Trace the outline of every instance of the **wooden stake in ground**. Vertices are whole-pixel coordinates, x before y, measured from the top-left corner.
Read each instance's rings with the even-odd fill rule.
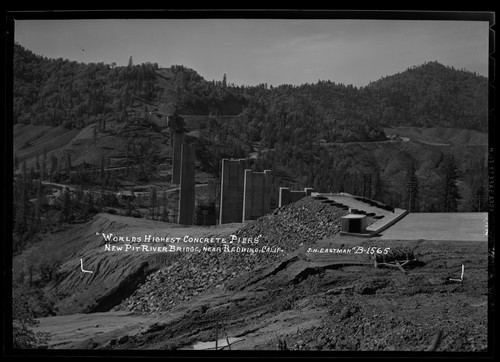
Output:
[[[215,350],[219,349],[218,348],[218,320],[216,323],[215,338]]]
[[[463,281],[464,271],[464,264],[462,264],[462,271],[460,279],[449,278],[450,281],[459,281],[459,282]]]
[[[224,328],[224,333],[226,337],[227,345],[229,350],[231,350],[229,339],[227,333],[226,326],[224,323],[223,330]]]
[[[442,333],[443,332],[441,328],[436,334],[431,345],[428,347],[427,351],[429,351],[431,352],[436,350],[438,346],[441,339]]]

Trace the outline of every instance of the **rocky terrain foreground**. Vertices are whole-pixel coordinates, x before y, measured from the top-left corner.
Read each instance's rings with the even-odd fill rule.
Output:
[[[151,273],[141,281],[135,291],[107,312],[40,318],[40,330],[53,333],[48,348],[65,348],[111,350],[176,350],[215,349],[216,339],[218,348],[239,350],[393,351],[486,351],[488,346],[488,248],[486,242],[440,241],[425,240],[403,241],[354,238],[339,235],[340,219],[347,211],[308,197],[248,224],[241,224],[232,232],[239,237],[260,237],[258,247],[268,246],[267,252],[176,252],[166,265]],[[396,268],[375,268],[372,256],[365,252],[356,254],[343,251],[372,247],[411,250],[418,261],[405,266],[403,270]],[[460,281],[463,264],[465,274]]]

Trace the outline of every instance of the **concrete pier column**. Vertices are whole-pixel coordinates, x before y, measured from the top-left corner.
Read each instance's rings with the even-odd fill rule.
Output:
[[[182,146],[184,143],[184,133],[180,132],[175,132],[173,136],[173,140],[172,165],[172,183],[176,184],[180,184],[181,172],[181,160]]]
[[[266,170],[263,172],[254,172],[249,169],[245,170],[244,185],[243,215],[242,217],[243,221],[256,219],[268,213],[270,210],[271,174],[271,170]]]
[[[194,221],[195,197],[195,150],[191,145],[183,144],[181,154],[180,181],[179,211],[178,220],[178,224],[189,225],[193,225]]]
[[[272,179],[273,175],[271,171],[272,170],[264,170],[264,192],[263,207],[263,211],[262,215],[264,215],[270,212],[271,210],[271,199]]]
[[[290,202],[290,192],[289,188],[285,187],[280,187],[279,190],[279,200],[278,207],[281,207],[289,204]]]
[[[223,159],[221,177],[219,222],[220,224],[236,222],[242,222],[244,189],[244,171],[247,165],[247,159],[241,159],[235,160],[227,159]]]

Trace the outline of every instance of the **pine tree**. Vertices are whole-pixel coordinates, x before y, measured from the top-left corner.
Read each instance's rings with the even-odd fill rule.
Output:
[[[72,217],[72,208],[70,192],[68,188],[65,188],[63,192],[63,199],[62,208],[63,220],[64,222],[68,222]]]
[[[37,153],[36,158],[36,171],[39,175],[40,173],[40,165],[39,160],[39,156]]]
[[[169,220],[169,214],[168,210],[166,206],[163,206],[162,220],[165,222],[168,222]]]
[[[28,189],[27,191],[28,184],[25,178],[27,177],[26,172],[26,166],[25,161],[23,161],[22,168],[22,178],[19,178],[17,182],[17,196],[14,201],[15,209],[15,231],[19,236],[25,233],[27,229],[28,198]]]
[[[47,151],[45,147],[43,151],[42,162],[42,171],[41,175],[42,179],[46,179],[47,173],[47,168],[46,170],[47,164]]]
[[[157,195],[156,188],[154,187],[152,187],[150,191],[150,215],[153,220],[155,217],[155,209],[157,205]]]
[[[101,193],[100,191],[98,201],[97,207],[98,205],[98,211],[101,212],[102,212],[103,208],[103,202],[104,204],[103,197],[103,192],[101,189]]]
[[[457,162],[454,156],[450,154],[451,155],[445,155],[439,169],[442,178],[443,190],[443,199],[442,204],[444,212],[456,212],[458,205],[458,201],[460,197],[459,191],[456,183],[459,175],[459,172]]]
[[[472,210],[475,212],[483,212],[487,211],[487,200],[486,189],[484,185],[479,185],[473,190],[472,205]]]
[[[44,192],[43,191],[43,187],[40,179],[38,179],[37,188],[37,197],[36,218],[36,222],[39,228],[41,224],[41,217],[43,209],[43,206],[45,202]]]
[[[59,214],[59,216],[57,220],[57,225],[59,230],[61,230],[62,224],[63,224],[65,219],[65,215],[63,211],[61,210]]]
[[[119,120],[121,121],[119,122],[124,122],[124,124],[127,120],[127,112],[125,108],[123,108],[121,112]]]
[[[32,180],[36,179],[36,175],[35,170],[33,166],[30,167],[29,177],[29,181],[33,181]]]
[[[419,207],[418,206],[418,181],[415,172],[416,172],[415,167],[413,163],[407,171],[406,180],[406,207],[409,212],[413,212],[418,211]]]
[[[130,216],[132,212],[132,202],[130,197],[127,197],[126,204],[127,212],[127,216]]]
[[[89,217],[94,210],[94,203],[92,194],[90,191],[86,194],[85,203],[85,216],[88,217]]]
[[[49,178],[51,182],[52,182],[54,175],[57,171],[58,166],[58,162],[57,157],[53,154],[51,154],[50,161],[50,165]]]
[[[104,185],[105,179],[105,160],[104,155],[101,155],[100,172],[100,178],[102,185]]]
[[[130,171],[129,159],[130,147],[129,143],[127,143],[126,156],[126,177],[129,177]]]
[[[162,221],[167,222],[168,222],[168,217],[167,200],[167,194],[164,190],[162,197],[163,210],[162,217]]]
[[[373,174],[374,175],[373,179],[372,188],[372,198],[377,201],[384,202],[384,198],[383,193],[384,193],[383,188],[383,182],[380,175],[380,170],[377,169]]]
[[[66,161],[68,176],[70,175],[71,169],[71,157],[69,153],[66,153]]]
[[[21,168],[22,172],[22,179],[25,185],[29,184],[28,183],[27,174],[27,170],[26,161],[23,161]]]

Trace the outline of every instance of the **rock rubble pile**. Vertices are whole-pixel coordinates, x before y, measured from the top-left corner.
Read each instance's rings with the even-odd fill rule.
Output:
[[[234,234],[241,240],[245,238],[258,238],[258,243],[234,243],[227,246],[245,248],[246,252],[230,252],[222,248],[221,252],[184,253],[171,265],[155,272],[148,276],[146,280],[132,295],[112,310],[125,310],[149,314],[165,312],[211,288],[222,288],[229,281],[244,273],[248,273],[260,266],[279,260],[295,250],[300,246],[310,244],[317,240],[332,236],[340,232],[340,218],[348,213],[346,210],[316,200],[312,197],[306,197],[294,203],[280,208],[267,215],[245,225]],[[248,248],[258,249],[258,252],[247,252]]]

